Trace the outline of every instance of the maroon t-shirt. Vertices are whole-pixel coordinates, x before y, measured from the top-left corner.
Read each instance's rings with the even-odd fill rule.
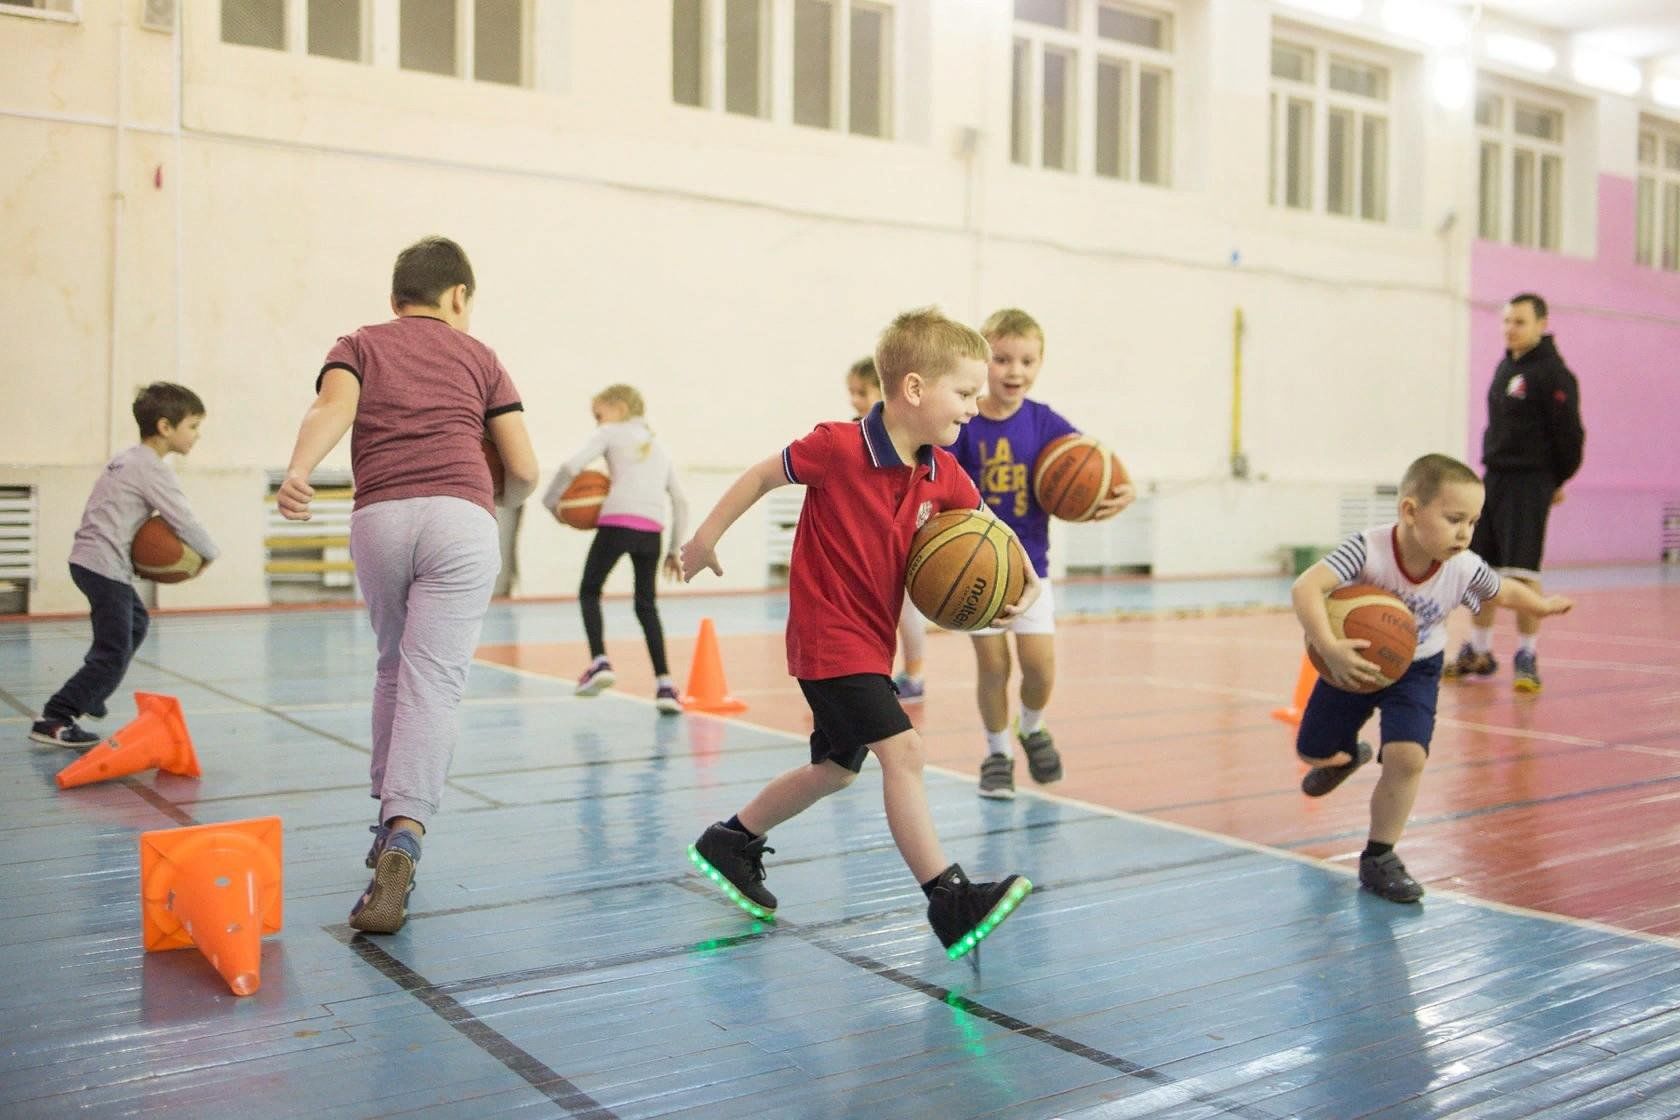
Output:
[[[474,337],[430,316],[404,316],[341,336],[329,352],[316,383],[318,393],[326,371],[341,367],[355,376],[362,387],[352,433],[351,459],[356,510],[380,501],[417,497],[454,496],[476,503],[494,515],[492,483],[482,446],[487,421],[494,416],[523,408],[516,387],[493,351]]]
[[[826,422],[784,449],[781,462],[788,481],[808,486],[795,537],[790,567],[790,599],[786,638],[789,672],[798,679],[817,680],[864,673],[890,675],[912,537],[931,515],[952,508],[973,509],[980,505],[979,491],[951,454],[942,448],[923,446],[914,464],[902,462],[885,427],[879,404],[860,422]]]

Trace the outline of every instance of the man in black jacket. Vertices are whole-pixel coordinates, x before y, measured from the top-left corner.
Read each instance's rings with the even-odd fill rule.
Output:
[[[1488,423],[1483,438],[1486,502],[1469,547],[1503,575],[1520,580],[1538,592],[1545,530],[1550,507],[1564,500],[1563,486],[1580,468],[1584,440],[1576,379],[1564,363],[1547,328],[1547,304],[1538,294],[1521,293],[1504,307],[1503,324],[1507,352],[1497,370],[1488,394]],[[1490,605],[1475,618],[1471,638],[1444,671],[1448,677],[1490,676],[1498,667],[1490,649],[1494,610]],[[1519,649],[1513,660],[1515,690],[1536,693],[1542,688],[1537,666],[1538,618],[1518,613]]]

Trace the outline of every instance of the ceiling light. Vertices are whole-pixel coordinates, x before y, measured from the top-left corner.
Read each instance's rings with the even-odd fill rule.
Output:
[[[1667,107],[1680,109],[1680,77],[1664,76],[1653,78],[1651,85],[1651,97],[1658,103]]]
[[[1440,47],[1461,47],[1468,41],[1469,29],[1466,20],[1456,9],[1426,0],[1384,0],[1380,18],[1383,26],[1392,33],[1415,39]]]
[[[1596,51],[1577,49],[1572,52],[1571,68],[1574,78],[1582,84],[1627,97],[1637,93],[1643,83],[1642,73],[1638,65],[1623,57]]]

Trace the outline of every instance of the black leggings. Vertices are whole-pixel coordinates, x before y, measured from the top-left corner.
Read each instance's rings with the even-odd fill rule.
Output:
[[[605,655],[601,602],[602,588],[619,559],[626,554],[630,555],[634,576],[634,611],[643,631],[655,675],[664,676],[668,671],[662,627],[656,604],[656,580],[661,557],[661,533],[618,526],[603,526],[598,528],[587,556],[579,591],[583,620],[591,656],[600,657]]]

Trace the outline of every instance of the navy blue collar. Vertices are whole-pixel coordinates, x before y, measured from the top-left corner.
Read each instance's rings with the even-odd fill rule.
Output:
[[[887,468],[908,466],[900,456],[885,426],[883,403],[877,402],[860,422],[866,448],[870,456],[872,465],[878,468]],[[917,462],[928,467],[929,480],[935,479],[936,464],[933,446],[924,444],[916,453]]]

